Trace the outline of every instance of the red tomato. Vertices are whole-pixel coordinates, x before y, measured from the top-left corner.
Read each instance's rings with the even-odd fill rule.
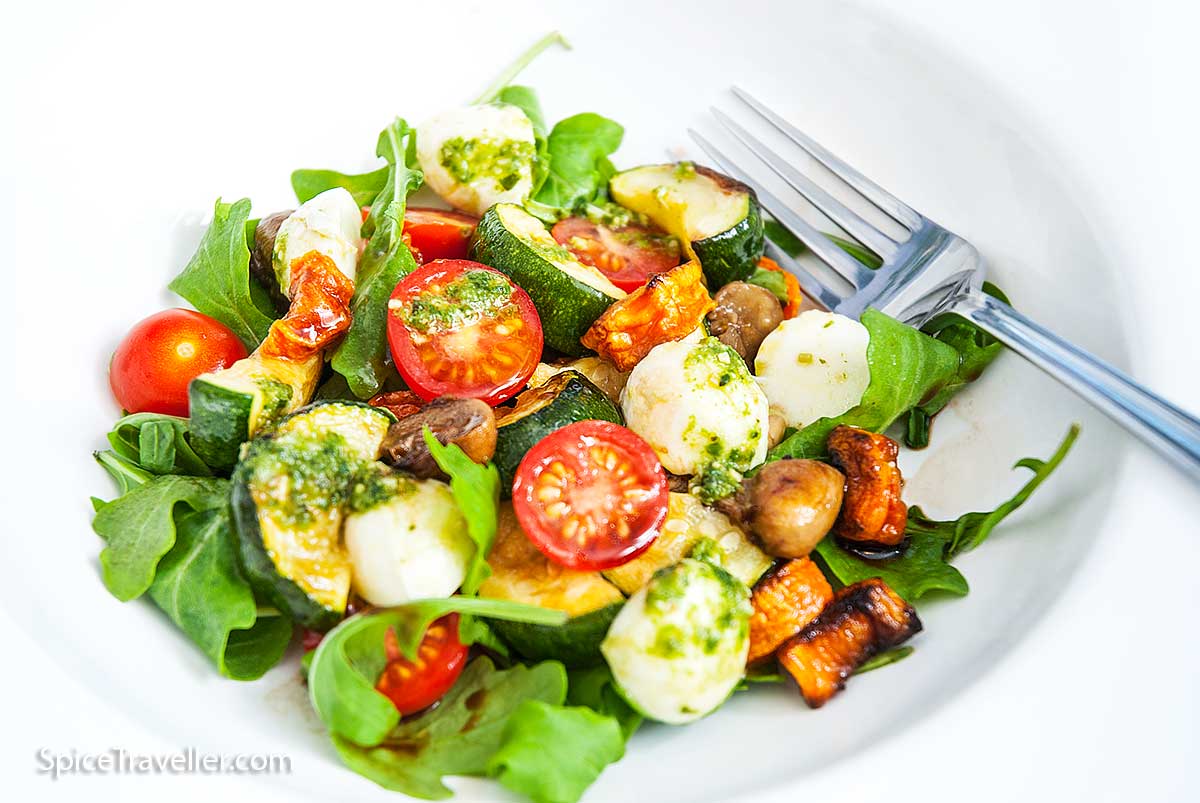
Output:
[[[461,212],[423,207],[409,207],[405,213],[403,232],[410,237],[410,247],[419,262],[423,263],[441,259],[464,259],[468,256],[469,242],[478,222],[477,218]]]
[[[630,292],[645,284],[651,275],[667,271],[680,263],[680,245],[675,238],[642,226],[633,225],[617,228],[611,228],[594,223],[586,218],[572,217],[559,222],[551,229],[554,239],[573,253],[581,262],[599,268],[617,287]]]
[[[403,716],[415,713],[434,704],[453,686],[465,667],[469,648],[459,640],[459,616],[453,612],[433,622],[426,632],[417,652],[416,660],[410,660],[400,651],[394,631],[390,627],[386,633],[384,646],[387,663],[376,685],[376,690],[388,697]]]
[[[609,422],[590,420],[571,424],[543,438],[525,455],[518,467],[513,485],[512,498],[515,513],[523,530],[542,553],[555,562],[574,570],[600,570],[622,565],[651,547],[667,514],[669,492],[666,473],[650,446],[630,430]]]
[[[117,347],[109,367],[110,387],[121,407],[129,413],[151,412],[182,416],[188,416],[188,383],[200,374],[227,367],[248,355],[245,347],[232,331],[219,322],[198,312],[182,309],[171,309],[154,314],[135,325]]]
[[[543,344],[542,328],[535,307],[525,291],[511,283],[502,273],[480,263],[464,260],[438,260],[426,264],[399,282],[389,301],[387,332],[393,362],[410,389],[427,401],[445,395],[463,398],[478,398],[493,406],[511,397],[526,385],[541,356]]]

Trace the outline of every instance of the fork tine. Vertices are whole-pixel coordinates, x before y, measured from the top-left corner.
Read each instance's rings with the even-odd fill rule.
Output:
[[[726,172],[754,189],[760,203],[783,225],[798,237],[818,257],[857,287],[865,286],[872,272],[844,252],[746,173],[737,167],[706,139],[693,129],[688,129],[689,136]],[[845,299],[823,284],[774,243],[772,258],[795,275],[803,291],[832,311]]]
[[[721,124],[735,136],[750,151],[790,186],[797,191],[850,235],[886,261],[894,255],[897,249],[897,244],[871,224],[825,191],[809,178],[781,158],[775,152],[720,110],[714,107],[710,109]]]
[[[785,120],[759,101],[737,86],[732,86],[732,93],[761,115],[780,131],[881,210],[909,229],[914,231],[921,225],[921,217],[914,210]]]

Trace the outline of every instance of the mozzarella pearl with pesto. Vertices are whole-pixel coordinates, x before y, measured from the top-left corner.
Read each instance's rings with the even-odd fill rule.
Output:
[[[821,418],[838,416],[858,405],[870,382],[870,371],[867,359],[869,332],[860,322],[846,316],[818,310],[810,310],[784,322],[763,340],[755,360],[755,371],[758,381],[769,400],[771,409],[779,414],[789,427],[804,427]]]
[[[712,337],[692,338],[658,345],[632,370],[620,399],[627,426],[649,443],[667,470],[679,475],[702,475],[715,469],[725,473],[746,471],[764,460],[768,447],[768,400],[735,350]]]
[[[749,620],[751,609],[748,588],[722,568],[694,559],[686,559],[655,574],[647,585],[630,597],[612,624],[600,648],[621,694],[632,706],[648,717],[668,724],[683,724],[698,719],[718,707],[731,693],[743,675],[749,646]]]
[[[536,150],[532,123],[521,109],[507,104],[486,104],[449,110],[433,117],[421,124],[416,131],[416,154],[427,184],[445,201],[456,208],[479,216],[496,203],[522,204],[533,189],[533,166]]]
[[[344,526],[344,542],[352,564],[354,590],[366,601],[377,606],[395,606],[417,599],[449,596],[461,585],[476,547],[467,535],[466,523],[448,486],[437,480],[417,480],[405,475],[374,472],[366,475],[354,488]]]
[[[272,258],[272,265],[281,290],[289,297],[290,267],[294,260],[314,250],[330,258],[341,273],[351,280],[355,280],[361,240],[362,213],[349,191],[339,187],[320,193],[303,204],[288,216],[280,226],[275,240]]]

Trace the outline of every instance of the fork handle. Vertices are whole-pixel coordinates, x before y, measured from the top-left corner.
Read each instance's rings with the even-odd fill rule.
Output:
[[[1059,381],[1173,462],[1194,480],[1200,482],[1200,420],[1155,394],[1112,366],[1066,341],[997,299],[975,290],[955,305],[956,311]]]

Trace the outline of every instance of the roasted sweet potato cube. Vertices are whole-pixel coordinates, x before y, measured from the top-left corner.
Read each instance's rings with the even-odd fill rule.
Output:
[[[839,591],[818,618],[778,649],[777,656],[780,665],[797,683],[803,697],[810,707],[818,708],[844,687],[846,680],[854,670],[879,652],[895,647],[920,631],[922,626],[915,610],[878,578],[872,578],[846,587]]]
[[[896,461],[899,450],[897,443],[884,435],[845,425],[838,425],[826,439],[831,461],[846,477],[842,508],[832,530],[837,537],[857,543],[893,547],[900,544],[906,532],[907,507],[901,498],[903,479]]]
[[[778,647],[813,621],[833,598],[831,586],[815,563],[807,557],[784,562],[755,586],[752,597],[753,612],[750,621],[750,644],[747,664],[751,665],[770,657]]]

